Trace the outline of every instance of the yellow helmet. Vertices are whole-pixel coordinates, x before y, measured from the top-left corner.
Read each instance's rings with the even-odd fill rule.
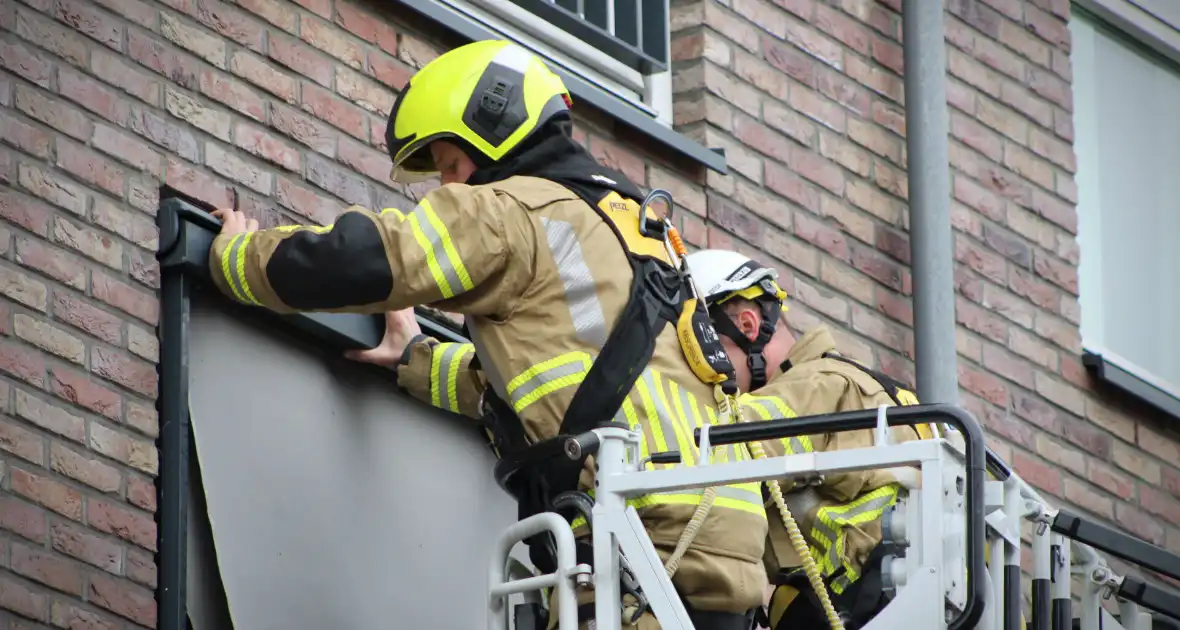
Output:
[[[478,163],[480,156],[493,163],[500,160],[555,116],[568,114],[572,101],[561,79],[548,68],[538,56],[511,42],[500,40],[485,40],[471,43],[454,49],[433,60],[416,73],[399,96],[390,113],[385,138],[393,165],[390,178],[396,182],[413,182],[428,178],[437,171],[427,146],[431,141],[445,138],[464,148]]]

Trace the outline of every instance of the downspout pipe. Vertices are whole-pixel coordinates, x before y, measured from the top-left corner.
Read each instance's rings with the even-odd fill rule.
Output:
[[[958,404],[958,395],[953,240],[949,206],[950,184],[948,145],[948,109],[946,97],[946,62],[943,1],[935,0],[903,0],[904,82],[913,293],[917,393],[924,403]]]

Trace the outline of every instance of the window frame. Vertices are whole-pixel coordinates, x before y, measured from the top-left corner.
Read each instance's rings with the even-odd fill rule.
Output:
[[[493,39],[512,39],[545,56],[570,91],[575,103],[584,103],[606,114],[625,127],[640,134],[660,148],[668,150],[677,157],[701,165],[722,175],[729,174],[724,149],[706,147],[672,128],[672,88],[670,59],[663,71],[646,76],[551,25],[508,0],[393,0],[397,4],[466,41]],[[641,80],[642,92],[655,107],[640,103],[628,91],[636,94]],[[542,25],[541,37],[529,36],[521,29]],[[670,30],[666,44],[670,56]],[[630,86],[617,79],[629,79]]]
[[[1175,67],[1180,77],[1180,15],[1176,15],[1176,23],[1168,22],[1138,6],[1124,0],[1075,0],[1072,19],[1084,19],[1093,24],[1095,28],[1110,32],[1128,46],[1161,58]],[[1083,364],[1097,380],[1135,398],[1180,421],[1180,385],[1166,382],[1130,359],[1105,346],[1104,335],[1099,331],[1100,339],[1082,338],[1083,351],[1082,358]],[[1101,331],[1103,313],[1088,312],[1083,308],[1081,314],[1083,320],[1089,317],[1098,319]],[[1144,0],[1139,4],[1150,4],[1158,0]],[[1081,256],[1087,256],[1083,249]]]

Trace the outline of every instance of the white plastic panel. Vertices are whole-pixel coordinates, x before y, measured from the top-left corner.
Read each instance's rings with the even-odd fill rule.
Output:
[[[190,359],[193,428],[216,558],[234,628],[254,630],[320,630],[324,628],[486,628],[486,566],[494,538],[516,518],[516,506],[491,479],[493,457],[474,426],[396,394],[388,372],[357,367],[331,352],[302,345],[298,339],[240,320],[194,297]],[[195,630],[223,630],[210,608],[217,600],[199,576],[210,552],[198,533],[190,546],[190,604]]]

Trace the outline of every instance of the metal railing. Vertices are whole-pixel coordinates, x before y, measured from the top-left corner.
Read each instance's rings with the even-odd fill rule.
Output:
[[[574,37],[591,45],[645,76],[666,70],[669,60],[669,0],[512,0],[513,3],[535,14]]]

